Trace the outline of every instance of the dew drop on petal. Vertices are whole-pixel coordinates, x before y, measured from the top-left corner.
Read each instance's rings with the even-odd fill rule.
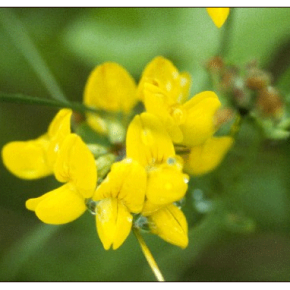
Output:
[[[166,89],[169,93],[172,89],[172,84],[168,81],[166,84]]]
[[[172,157],[169,157],[166,162],[167,162],[168,165],[174,165],[176,163],[176,159]]]
[[[179,76],[179,73],[176,71],[175,70],[172,74],[174,80],[175,79]]]
[[[184,183],[188,184],[187,183],[189,182],[189,178],[188,175],[184,175],[183,177]]]
[[[146,232],[150,232],[149,223],[148,218],[141,215],[137,217],[134,222],[134,227],[135,227],[141,230]]]
[[[86,205],[88,210],[91,214],[96,215],[96,207],[98,202],[94,201],[90,199],[89,198],[86,202]]]

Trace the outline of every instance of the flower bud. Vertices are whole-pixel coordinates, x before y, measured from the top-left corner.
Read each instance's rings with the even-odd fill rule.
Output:
[[[212,58],[207,62],[206,66],[209,71],[213,73],[217,73],[221,71],[224,67],[224,63],[223,59],[219,56],[216,56]]]
[[[257,108],[262,114],[263,115],[267,117],[271,117],[280,118],[283,112],[283,103],[279,93],[275,88],[269,86],[269,87],[263,89],[259,91],[259,93],[257,97],[256,106]]]
[[[260,90],[268,86],[269,85],[271,80],[270,75],[265,72],[261,70],[256,68],[252,68],[249,72],[249,74],[246,80],[246,85],[249,89],[256,90]]]

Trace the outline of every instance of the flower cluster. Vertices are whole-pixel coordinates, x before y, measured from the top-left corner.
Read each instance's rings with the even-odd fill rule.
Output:
[[[188,99],[191,81],[189,73],[180,73],[170,61],[160,56],[155,58],[146,66],[138,85],[125,69],[118,64],[109,62],[97,66],[90,75],[84,90],[84,104],[89,107],[108,114],[87,113],[86,121],[97,134],[102,134],[108,137],[112,144],[124,144],[125,153],[116,157],[117,162],[108,165],[109,173],[101,174],[97,167],[98,161],[88,146],[79,135],[71,132],[71,116],[73,112],[69,109],[63,109],[59,111],[49,126],[47,133],[34,140],[7,143],[2,150],[3,161],[8,170],[20,178],[29,179],[41,178],[53,174],[58,181],[65,184],[39,197],[27,200],[26,207],[35,213],[42,222],[50,224],[62,224],[70,222],[81,216],[89,207],[95,214],[97,232],[105,249],[117,249],[122,245],[134,227],[141,227],[140,224],[146,224],[150,232],[157,235],[169,243],[185,248],[188,244],[188,232],[186,219],[177,202],[185,197],[190,176],[205,174],[217,167],[234,142],[231,136],[214,137],[220,123],[215,120],[221,104],[216,94],[211,91],[202,92]],[[143,102],[146,111],[131,118],[135,105],[139,102]]]

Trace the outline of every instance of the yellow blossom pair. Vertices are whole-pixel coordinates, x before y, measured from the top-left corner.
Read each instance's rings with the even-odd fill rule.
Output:
[[[178,208],[173,203],[183,198],[187,190],[188,176],[182,172],[182,166],[179,160],[178,156],[176,156],[173,144],[163,125],[157,117],[149,113],[143,113],[134,117],[127,131],[126,144],[127,157],[131,158],[143,166],[147,173],[147,186],[145,194],[145,202],[141,214],[147,217],[148,219],[151,232],[156,234],[166,241],[184,248],[188,245],[187,226],[186,219],[182,211]]]
[[[94,157],[80,137],[71,133],[70,125],[70,121],[72,113],[71,109],[62,109],[56,115],[49,126],[47,133],[34,140],[24,141],[18,141],[9,143],[3,147],[2,154],[3,161],[5,165],[12,173],[21,178],[28,179],[40,178],[53,173],[59,182],[65,183],[64,185],[37,198],[29,199],[26,203],[27,209],[34,211],[38,218],[45,223],[52,224],[62,224],[70,222],[74,220],[84,213],[86,209],[85,199],[90,198],[93,194],[96,186],[97,178],[97,172]]]
[[[158,117],[162,123],[174,143],[190,149],[190,154],[184,157],[186,171],[193,175],[198,175],[206,173],[214,169],[220,162],[233,143],[232,137],[212,137],[218,128],[214,117],[221,105],[220,101],[215,93],[211,91],[205,91],[198,94],[187,101],[190,83],[190,78],[188,73],[179,73],[175,66],[168,60],[162,57],[155,57],[146,67],[142,75],[138,88],[138,96],[143,102],[147,111]]]

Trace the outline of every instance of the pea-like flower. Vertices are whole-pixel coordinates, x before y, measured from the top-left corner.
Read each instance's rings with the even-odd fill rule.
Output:
[[[70,123],[72,112],[70,109],[62,109],[57,114],[49,125],[48,132],[44,134],[36,139],[27,141],[17,141],[11,142],[5,145],[2,150],[2,158],[4,164],[8,170],[19,178],[28,179],[35,179],[47,176],[53,174],[53,168],[60,147],[65,138],[71,131]]]
[[[175,144],[185,146],[192,153],[184,159],[185,163],[184,167],[186,172],[192,175],[198,175],[208,173],[218,166],[222,159],[233,143],[232,137],[225,137],[225,139],[213,138],[213,136],[219,127],[216,123],[215,117],[221,104],[217,95],[211,91],[206,91],[199,93],[187,100],[190,79],[185,72],[180,74],[170,61],[162,57],[156,57],[144,70],[138,89],[139,95],[142,95],[146,111],[152,114],[158,118],[164,126],[170,137]],[[187,80],[185,86],[180,85],[182,77]]]
[[[217,96],[214,92],[208,91],[202,92],[196,95],[187,101],[190,79],[187,73],[179,74],[177,70],[170,61],[162,57],[156,57],[145,69],[138,88],[139,94],[143,96],[143,101],[147,112],[151,113],[158,117],[165,127],[171,138],[174,143],[184,145],[190,147],[202,144],[206,139],[210,137],[215,133],[216,129],[213,118],[221,104]],[[179,85],[174,84],[175,80]]]
[[[220,7],[216,8],[206,8],[207,11],[212,20],[216,26],[216,27],[221,28],[227,19],[229,15],[230,9],[231,8],[223,7]]]
[[[144,101],[144,87],[147,82],[153,82],[165,94],[168,103],[183,103],[187,98],[189,93],[191,78],[188,72],[184,72],[180,73],[174,65],[168,60],[161,56],[157,56],[146,66],[144,70],[140,81],[138,87],[137,93],[140,100]]]
[[[137,102],[137,98],[136,91],[137,87],[134,79],[123,67],[116,63],[112,62],[107,62],[96,67],[91,73],[87,81],[84,92],[84,104],[92,108],[106,111],[110,113],[116,113],[120,112],[126,115],[128,115]],[[112,136],[113,139],[120,142],[125,135],[125,133],[119,131],[124,131],[118,124],[114,118],[108,114],[108,116],[100,116],[97,114],[91,113],[87,113],[87,121],[90,126],[99,133],[110,135],[118,134],[122,136]]]
[[[50,224],[62,224],[70,222],[76,219],[84,213],[86,209],[86,199],[91,198],[95,190],[97,181],[97,171],[93,154],[91,152],[79,136],[75,134],[70,134],[65,137],[56,160],[54,168],[54,173],[57,180],[65,184],[60,187],[45,194],[37,198],[33,198],[26,201],[26,205],[27,209],[34,211],[37,216],[42,222]]]
[[[127,158],[122,161],[113,164],[110,172],[105,179],[96,190],[92,199],[97,201],[96,210],[96,225],[98,234],[106,251],[112,246],[113,250],[120,247],[128,236],[131,230],[132,226],[133,217],[131,213],[140,213],[143,206],[147,181],[147,177],[145,169],[136,161]]]

